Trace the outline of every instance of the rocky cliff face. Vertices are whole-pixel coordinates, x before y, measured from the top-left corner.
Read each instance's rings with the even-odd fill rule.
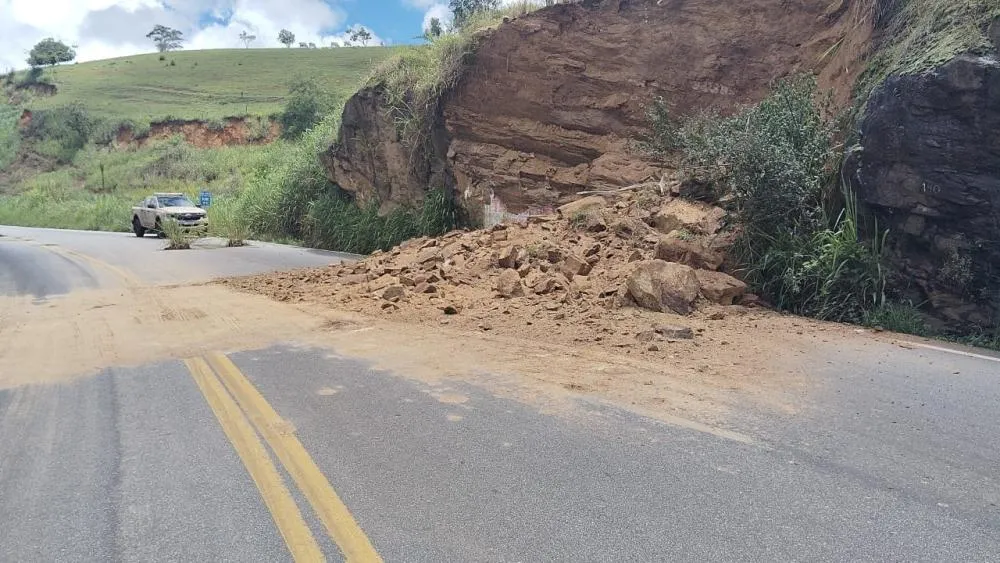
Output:
[[[444,186],[455,190],[474,215],[494,194],[511,212],[562,203],[582,190],[621,187],[658,175],[657,167],[630,148],[646,128],[646,109],[660,95],[678,115],[714,108],[724,111],[764,98],[774,78],[809,69],[820,73],[823,88],[832,88],[838,101],[847,102],[871,28],[860,17],[861,3],[848,0],[800,0],[792,6],[780,0],[593,0],[582,3],[556,5],[511,21],[480,38],[475,61],[454,91],[442,100],[431,133],[432,141],[417,154],[400,142],[377,88],[363,90],[346,105],[339,142],[323,157],[333,181],[364,199],[376,196],[384,203],[416,201],[427,188]]]
[[[891,78],[871,96],[860,128],[861,148],[846,163],[861,196],[875,211],[883,227],[890,229],[890,257],[901,277],[894,284],[917,304],[925,304],[936,316],[954,328],[980,327],[988,330],[1000,322],[1000,63],[995,56],[960,56],[930,73]]]

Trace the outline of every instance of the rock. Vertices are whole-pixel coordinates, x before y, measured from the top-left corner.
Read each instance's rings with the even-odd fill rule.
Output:
[[[354,285],[367,282],[369,277],[365,274],[349,274],[340,277],[338,281],[344,285]]]
[[[710,249],[700,242],[684,240],[674,237],[660,237],[656,244],[655,255],[656,259],[684,264],[696,269],[717,270],[721,265],[724,259],[721,254]]]
[[[400,274],[398,277],[399,283],[404,286],[411,287],[418,285],[416,281],[415,282],[415,277],[408,274]]]
[[[655,344],[650,343],[647,349],[648,351],[653,352],[659,351],[659,347]]]
[[[589,274],[592,268],[591,264],[589,263],[583,258],[573,254],[571,254],[566,256],[561,267],[561,270],[568,279],[572,280],[573,276],[585,276]]]
[[[897,275],[890,278],[902,300],[926,304],[921,308],[953,331],[977,331],[995,326],[1000,318],[1000,277],[997,266],[1000,257],[1000,159],[1000,67],[995,56],[961,55],[931,71],[891,77],[871,94],[860,127],[860,147],[850,152],[844,167],[844,176],[853,179],[859,196],[875,214],[880,229],[889,229],[886,257]]]
[[[656,333],[662,335],[664,338],[677,340],[682,339],[694,339],[694,333],[692,329],[688,327],[677,325],[659,325],[653,329]]]
[[[436,247],[428,247],[419,251],[417,255],[416,262],[417,264],[426,265],[444,261],[440,249]]]
[[[581,214],[587,213],[595,209],[599,209],[607,206],[607,201],[602,196],[588,196],[559,207],[557,211],[561,218],[568,219]]]
[[[497,292],[502,296],[506,298],[516,297],[520,297],[524,295],[524,289],[519,275],[516,271],[509,269],[504,269],[501,273],[497,280],[496,287]]]
[[[425,241],[420,247],[420,249],[424,249],[438,246],[438,242],[437,240],[432,238]]]
[[[591,213],[585,218],[584,227],[587,232],[595,233],[607,231],[607,225],[603,217],[597,213]]]
[[[693,304],[699,295],[698,279],[693,269],[685,265],[656,260],[639,262],[628,278],[627,287],[629,294],[638,305],[644,308],[661,312],[672,311],[685,316],[693,311]]]
[[[493,325],[489,323],[484,321],[478,325],[478,329],[485,331],[489,331],[493,329]]]
[[[381,298],[387,301],[394,302],[399,301],[405,294],[405,290],[403,286],[399,285],[388,286],[382,293]]]
[[[643,331],[636,334],[635,337],[639,342],[651,342],[654,338],[656,334],[652,331]]]
[[[588,292],[592,288],[592,284],[586,276],[574,276],[570,281],[574,289],[578,292]]]
[[[516,270],[521,277],[524,278],[532,271],[532,267],[530,263],[523,263]]]
[[[715,271],[697,270],[696,274],[701,290],[702,295],[710,301],[723,305],[732,305],[746,293],[747,285],[743,282],[727,274]]]
[[[714,321],[720,320],[724,320],[726,317],[725,313],[721,312],[722,311],[717,311],[710,314],[709,314],[707,318]]]
[[[726,213],[723,209],[699,202],[677,198],[665,203],[652,218],[652,223],[655,228],[662,233],[667,234],[673,231],[682,229],[692,233],[712,235],[720,231]]]
[[[394,277],[390,275],[384,275],[370,282],[368,287],[369,291],[377,292],[394,284],[398,283],[398,280]]]
[[[557,264],[563,260],[563,253],[560,248],[551,247],[546,250],[546,257],[549,262],[553,264]]]
[[[419,294],[428,294],[437,292],[437,288],[435,285],[431,284],[425,282],[414,287],[413,292]]]
[[[627,261],[630,263],[640,261],[644,258],[641,252],[637,250],[634,250],[629,256]]]
[[[514,246],[504,246],[499,252],[497,261],[499,268],[506,268],[515,269],[517,265],[518,248]]]
[[[564,320],[566,317],[565,313],[560,312],[553,316],[554,321],[555,320]]]
[[[440,308],[445,315],[456,315],[460,313],[461,307],[455,304],[447,304]]]
[[[490,238],[492,242],[502,242],[508,240],[508,234],[506,230],[500,231],[495,231],[491,233]]]
[[[594,243],[585,251],[584,256],[588,258],[594,256],[598,255],[602,248],[601,243]]]
[[[534,293],[541,295],[545,295],[559,288],[557,280],[550,276],[547,276],[540,279],[537,283],[532,286]]]

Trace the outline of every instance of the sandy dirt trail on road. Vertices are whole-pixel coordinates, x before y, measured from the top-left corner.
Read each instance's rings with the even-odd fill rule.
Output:
[[[130,281],[123,289],[84,291],[39,302],[30,298],[0,298],[0,388],[34,384],[55,384],[94,374],[108,367],[132,366],[187,357],[212,350],[237,351],[263,348],[273,344],[288,344],[327,349],[332,355],[360,359],[377,368],[420,380],[440,390],[441,400],[449,400],[450,381],[482,385],[499,394],[535,404],[555,412],[582,398],[610,402],[644,414],[669,420],[679,417],[711,424],[724,419],[727,412],[748,400],[779,412],[793,412],[808,386],[798,359],[817,343],[817,334],[827,340],[847,337],[845,328],[824,326],[803,331],[804,320],[763,312],[718,321],[690,323],[707,327],[695,340],[671,344],[678,348],[666,359],[632,356],[591,346],[532,340],[499,333],[479,333],[462,328],[389,321],[306,303],[288,304],[214,285],[144,287]],[[726,347],[710,344],[723,337],[730,339]]]

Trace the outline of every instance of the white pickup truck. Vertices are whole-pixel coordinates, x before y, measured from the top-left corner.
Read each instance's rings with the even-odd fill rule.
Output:
[[[209,224],[205,210],[197,206],[186,196],[180,193],[156,193],[148,197],[139,205],[132,208],[133,215],[132,224],[133,231],[137,237],[143,237],[147,231],[155,232],[159,236],[165,236],[162,225],[166,221],[175,221],[183,230],[200,234],[207,234]]]

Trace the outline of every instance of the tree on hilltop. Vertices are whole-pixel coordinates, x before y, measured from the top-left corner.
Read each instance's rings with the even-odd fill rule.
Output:
[[[52,38],[45,38],[37,43],[31,50],[28,57],[27,62],[31,67],[53,66],[59,63],[73,61],[76,57],[76,53],[72,48],[63,43]]]
[[[455,28],[462,28],[469,20],[473,16],[478,13],[498,10],[501,5],[501,0],[450,0],[449,6],[454,16],[453,24]]]
[[[290,31],[286,29],[282,29],[278,35],[278,41],[283,44],[289,49],[295,42],[295,35]]]
[[[246,49],[248,49],[251,43],[257,39],[256,35],[249,34],[244,29],[239,36],[240,41],[244,43]]]
[[[348,30],[350,40],[353,44],[361,40],[362,46],[367,46],[367,44],[373,37],[370,31],[360,25],[356,27]]]
[[[157,24],[150,33],[147,34],[146,37],[152,39],[158,50],[161,53],[172,50],[180,49],[184,40],[182,32],[176,29]]]
[[[439,18],[434,17],[430,19],[428,27],[425,33],[425,38],[429,41],[439,37],[443,34],[443,27]]]

